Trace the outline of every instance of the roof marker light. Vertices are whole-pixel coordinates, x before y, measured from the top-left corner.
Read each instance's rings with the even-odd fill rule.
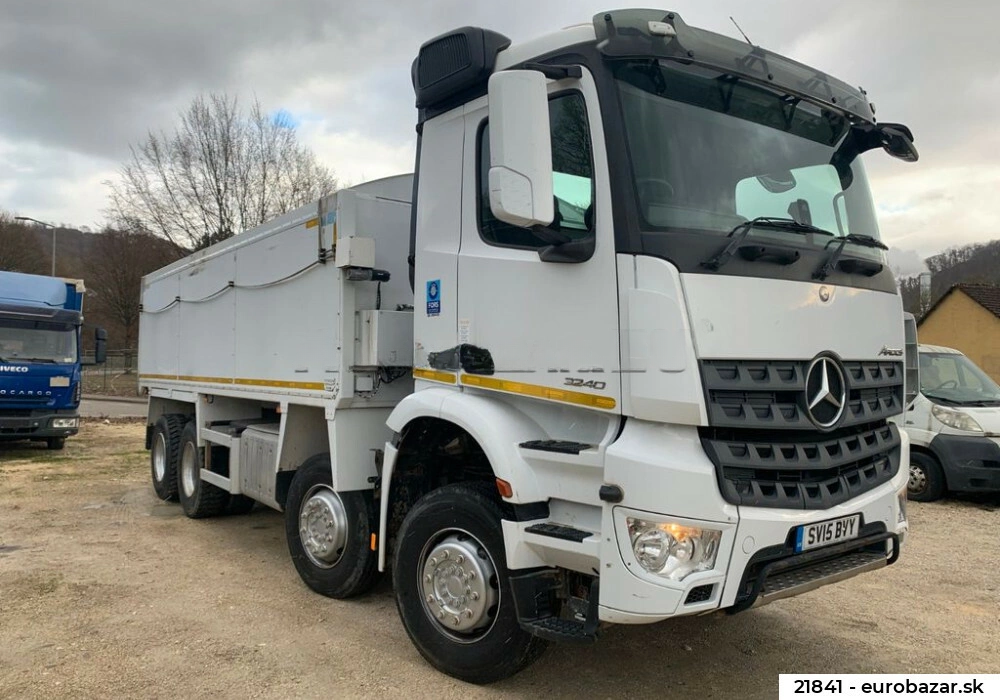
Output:
[[[661,36],[669,38],[676,36],[676,32],[673,26],[669,23],[656,21],[649,21],[648,26],[650,34],[657,36]]]

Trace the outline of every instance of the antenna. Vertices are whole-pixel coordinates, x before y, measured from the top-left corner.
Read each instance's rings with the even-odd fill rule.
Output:
[[[730,19],[744,38],[749,45],[753,46],[751,41],[743,31],[735,20],[731,15]]]

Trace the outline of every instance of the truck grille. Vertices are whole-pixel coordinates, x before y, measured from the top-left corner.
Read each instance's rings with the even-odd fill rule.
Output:
[[[701,362],[702,376],[706,394],[710,426],[721,427],[809,430],[815,429],[802,407],[808,361],[767,361],[707,360]],[[902,411],[904,389],[902,364],[898,362],[870,361],[843,362],[849,385],[848,401],[841,427],[883,420]]]
[[[710,361],[701,362],[710,427],[701,429],[702,446],[716,468],[721,493],[726,502],[748,506],[799,509],[825,509],[849,500],[891,480],[898,471],[901,439],[897,428],[885,419],[902,411],[903,391],[903,370],[900,362],[846,361],[842,363],[847,384],[847,405],[836,432],[821,432],[810,420],[804,408],[807,361]]]
[[[753,436],[743,431],[712,437],[702,436],[703,448],[716,467],[721,493],[726,501],[738,505],[801,509],[828,508],[860,495],[891,479],[898,471],[900,438],[896,425],[887,424],[859,432],[848,430],[833,434],[815,434],[794,439],[789,435],[780,435],[785,439],[775,440],[773,434]]]

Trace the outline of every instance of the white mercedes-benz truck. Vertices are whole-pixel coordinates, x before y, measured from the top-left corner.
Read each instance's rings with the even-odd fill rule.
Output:
[[[906,534],[907,441],[890,418],[903,410],[904,391],[902,306],[878,236],[875,211],[860,154],[878,147],[905,161],[918,159],[907,127],[877,121],[864,91],[764,49],[687,25],[672,11],[618,10],[522,45],[492,31],[466,27],[425,42],[411,68],[418,112],[416,173],[348,188],[149,274],[143,284],[139,372],[149,396],[148,439],[155,492],[197,518],[264,504],[284,512],[290,556],[306,585],[332,598],[359,595],[390,569],[401,620],[418,650],[436,668],[470,682],[489,682],[511,675],[535,660],[549,641],[592,641],[604,623],[643,624],[676,616],[747,609],[894,563]]]

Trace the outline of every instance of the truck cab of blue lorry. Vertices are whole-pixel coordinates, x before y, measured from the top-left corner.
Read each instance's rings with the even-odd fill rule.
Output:
[[[77,433],[79,428],[79,406],[82,389],[82,358],[81,333],[83,325],[82,305],[85,288],[82,281],[0,271],[0,441],[25,440],[44,441],[49,449],[62,449],[66,438]],[[106,351],[106,332],[99,328],[95,330],[94,364],[104,363]]]

